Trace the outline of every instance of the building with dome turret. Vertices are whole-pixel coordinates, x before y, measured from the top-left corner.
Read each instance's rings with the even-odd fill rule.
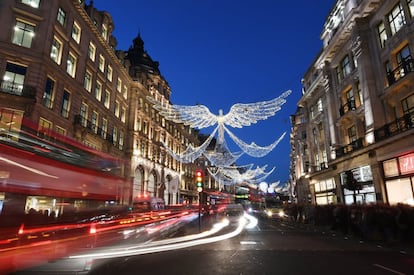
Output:
[[[108,202],[106,197],[92,196],[94,192],[99,193],[100,187],[110,190],[112,199],[121,204],[130,204],[135,196],[144,194],[164,199],[167,204],[196,201],[199,197],[195,187],[193,165],[180,163],[167,154],[163,143],[179,152],[191,144],[198,145],[198,132],[186,126],[167,121],[159,115],[146,98],[151,97],[161,102],[170,102],[171,89],[159,70],[159,63],[153,60],[144,48],[144,42],[139,33],[128,50],[117,50],[117,40],[112,34],[115,25],[109,12],[97,10],[92,1],[88,4],[84,1],[74,0],[44,1],[36,0],[27,1],[3,0],[0,6],[0,23],[4,31],[0,32],[0,129],[8,141],[23,140],[16,135],[11,139],[11,133],[22,132],[22,125],[30,121],[32,137],[40,141],[42,145],[30,149],[46,156],[47,149],[46,140],[56,146],[56,138],[75,140],[85,151],[96,152],[98,158],[105,156],[117,160],[116,166],[106,167],[100,171],[115,174],[119,179],[111,185],[105,185],[92,177],[90,183],[80,180],[64,181],[64,176],[60,182],[49,189],[31,188],[33,182],[20,183],[20,188],[13,188],[10,171],[0,170],[0,180],[9,182],[0,186],[0,205],[7,201],[22,205],[21,211],[27,211],[32,203],[38,210],[51,209],[58,203],[72,208],[97,207]],[[80,157],[78,163],[71,161],[81,167],[82,162]],[[56,158],[65,157],[56,153]]]

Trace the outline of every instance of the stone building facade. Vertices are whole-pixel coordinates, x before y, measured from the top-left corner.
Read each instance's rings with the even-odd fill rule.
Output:
[[[338,0],[327,17],[321,35],[323,47],[303,77],[303,96],[299,101],[297,111],[291,118],[292,123],[291,144],[291,165],[293,193],[298,202],[310,202],[314,204],[347,203],[403,203],[414,204],[414,71],[413,61],[411,53],[414,49],[414,0],[375,1]]]
[[[198,145],[198,133],[187,127],[164,120],[151,105],[147,99],[148,96],[164,102],[170,102],[171,89],[158,68],[158,62],[152,60],[144,48],[144,43],[139,34],[133,41],[133,46],[127,51],[117,50],[117,40],[112,34],[114,23],[109,13],[95,8],[91,0],[89,5],[85,1],[73,0],[43,1],[39,0],[3,0],[0,7],[0,22],[3,31],[0,32],[0,73],[1,77],[0,100],[0,120],[2,126],[13,125],[18,128],[23,120],[32,122],[38,133],[54,133],[74,139],[87,147],[120,160],[116,173],[125,180],[121,186],[117,186],[117,197],[120,203],[129,205],[134,197],[144,193],[163,198],[169,204],[196,200],[198,195],[194,185],[194,164],[181,164],[165,153],[163,142],[177,151],[183,151],[188,144]],[[4,193],[0,191],[0,199],[4,199]]]

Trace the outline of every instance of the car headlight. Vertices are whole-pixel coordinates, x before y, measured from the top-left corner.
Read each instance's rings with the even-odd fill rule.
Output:
[[[282,210],[280,210],[279,213],[279,217],[284,217],[285,215],[284,211]]]
[[[273,214],[271,210],[267,210],[266,212],[267,216],[271,217]]]

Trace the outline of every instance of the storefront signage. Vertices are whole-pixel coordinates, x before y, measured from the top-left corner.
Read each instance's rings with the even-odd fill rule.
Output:
[[[391,177],[398,176],[399,174],[397,161],[394,157],[394,159],[388,160],[383,162],[383,166],[384,172],[385,177]]]
[[[407,155],[399,157],[399,166],[401,174],[407,174],[414,173],[414,153],[412,153]]]

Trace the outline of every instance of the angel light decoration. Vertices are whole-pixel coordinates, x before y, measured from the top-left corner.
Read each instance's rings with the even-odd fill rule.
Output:
[[[230,165],[229,163],[216,155],[212,158],[211,153],[205,154],[208,146],[218,131],[217,144],[222,147],[227,148],[224,136],[225,131],[229,136],[242,151],[242,153],[232,155],[230,159],[233,161],[239,157],[243,152],[253,157],[262,157],[266,155],[275,148],[275,146],[279,143],[286,133],[285,133],[270,145],[262,147],[253,142],[249,144],[240,139],[230,131],[228,127],[238,128],[242,128],[256,123],[260,120],[264,120],[276,114],[286,102],[286,98],[291,94],[291,90],[287,90],[278,97],[271,100],[245,104],[241,103],[234,104],[226,115],[220,109],[218,115],[211,113],[207,106],[201,105],[188,106],[182,105],[163,105],[150,96],[146,98],[153,104],[155,109],[168,120],[190,126],[191,128],[201,129],[217,125],[204,143],[197,147],[189,145],[183,153],[176,153],[165,144],[164,145],[168,153],[176,159],[184,163],[188,163],[192,162],[204,154],[210,161],[214,161],[213,165],[221,167]]]

